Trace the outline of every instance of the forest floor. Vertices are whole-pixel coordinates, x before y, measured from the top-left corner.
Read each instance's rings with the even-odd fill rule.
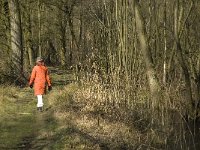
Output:
[[[157,137],[152,128],[148,129],[148,122],[145,122],[141,119],[135,121],[135,115],[135,111],[128,112],[130,116],[126,115],[127,109],[119,108],[110,109],[112,112],[106,114],[98,107],[105,107],[103,106],[96,107],[95,101],[89,102],[90,99],[85,99],[80,96],[78,101],[76,94],[80,93],[82,87],[74,81],[74,75],[69,71],[65,71],[55,67],[49,67],[53,84],[53,90],[44,96],[44,111],[39,113],[36,109],[36,98],[33,94],[33,90],[28,87],[21,88],[10,85],[0,85],[0,150],[81,150],[128,150],[139,149],[143,150],[150,149],[173,149],[167,146]],[[179,144],[178,144],[173,147],[179,147]],[[187,148],[191,150],[195,148]]]
[[[61,70],[57,68],[50,68],[53,85],[53,90],[44,96],[44,104],[45,104],[43,113],[36,110],[36,98],[33,94],[33,90],[28,87],[22,88],[11,86],[9,85],[0,87],[0,141],[0,150],[15,149],[23,149],[25,150],[30,149],[40,150],[45,149],[49,150],[60,149],[99,149],[105,146],[102,143],[94,139],[82,131],[75,127],[73,120],[73,116],[65,117],[58,113],[59,108],[61,104],[57,104],[59,100],[63,101],[63,99],[68,100],[66,95],[68,95],[79,87],[72,81],[72,75],[68,72]],[[65,88],[65,91],[69,91],[69,93],[65,92],[63,97],[63,88]]]

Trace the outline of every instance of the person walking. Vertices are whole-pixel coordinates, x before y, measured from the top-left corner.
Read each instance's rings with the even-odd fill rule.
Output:
[[[46,92],[46,83],[48,86],[48,90],[50,91],[52,90],[51,81],[49,75],[48,69],[45,65],[44,63],[44,59],[40,57],[37,57],[36,62],[36,67],[35,65],[32,71],[29,83],[30,88],[33,88],[34,85],[34,93],[37,97],[37,110],[39,111],[43,111],[43,96]]]

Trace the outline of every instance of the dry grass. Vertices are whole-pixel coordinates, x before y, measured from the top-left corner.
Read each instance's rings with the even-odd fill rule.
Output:
[[[158,108],[152,108],[149,93],[147,89],[141,87],[134,91],[127,92],[123,87],[118,88],[116,84],[109,85],[99,82],[98,77],[88,80],[81,79],[82,86],[79,87],[80,84],[70,84],[58,93],[52,93],[52,98],[50,102],[52,105],[56,104],[54,117],[58,119],[63,128],[70,123],[72,127],[82,133],[93,142],[93,146],[98,145],[101,149],[101,144],[110,149],[184,149],[198,147],[198,143],[190,125],[187,121],[184,115],[185,113],[185,105],[182,105],[181,94],[178,89],[170,89],[170,91],[163,91],[163,96]]]
[[[108,106],[102,105],[102,101],[98,101],[98,99],[92,99],[90,93],[87,91],[90,89],[83,88],[79,89],[76,85],[72,84],[68,86],[58,95],[50,96],[54,97],[50,102],[52,105],[57,104],[54,115],[60,122],[64,126],[68,123],[72,124],[72,126],[76,128],[83,133],[87,133],[87,136],[91,138],[96,145],[97,142],[100,146],[102,142],[103,144],[112,149],[120,149],[122,148],[127,149],[131,149],[139,147],[153,147],[150,143],[154,142],[158,144],[163,144],[161,140],[155,138],[156,134],[153,130],[148,130],[148,121],[143,118],[137,118],[133,114],[135,113],[130,113],[130,110],[126,110],[126,108]]]
[[[100,82],[97,76],[89,81],[81,79],[81,83],[73,83],[67,84],[65,77],[61,74],[57,74],[53,76],[54,81],[56,80],[57,86],[54,86],[52,91],[43,98],[48,101],[49,105],[47,107],[49,110],[45,113],[37,118],[37,125],[40,129],[35,139],[32,143],[35,147],[40,146],[50,149],[62,149],[66,150],[71,149],[90,150],[114,149],[112,150],[133,149],[178,149],[182,150],[189,149],[195,149],[194,144],[198,149],[199,130],[193,130],[197,128],[186,119],[184,106],[180,98],[182,93],[178,89],[169,89],[169,91],[163,91],[163,95],[159,108],[152,108],[151,102],[149,98],[149,92],[144,88],[140,87],[134,92],[135,88],[129,91],[121,83],[119,88],[117,84],[107,84]],[[19,103],[23,102],[27,97],[30,90],[26,89],[23,89],[24,93],[18,88],[11,86],[5,86],[0,88],[1,89],[0,110],[0,114],[7,114],[8,109],[6,104]],[[19,121],[23,122],[27,120],[31,121],[30,117],[24,117]],[[27,110],[36,105],[25,107],[27,108],[20,107],[20,110]],[[11,112],[16,113],[16,107],[10,107]],[[21,116],[27,116],[28,113],[19,111]],[[24,136],[24,132],[17,134],[21,137]],[[11,124],[16,124],[16,120],[9,125],[7,127],[11,126]],[[16,129],[20,129],[17,123]],[[26,129],[27,124],[24,124],[24,128]],[[61,83],[66,83],[65,87]],[[7,118],[12,118],[11,116],[7,116]]]

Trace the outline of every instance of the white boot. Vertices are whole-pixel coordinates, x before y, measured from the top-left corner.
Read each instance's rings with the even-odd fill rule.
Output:
[[[43,99],[42,95],[37,95],[38,102],[37,103],[37,109],[38,111],[42,111],[43,109]]]

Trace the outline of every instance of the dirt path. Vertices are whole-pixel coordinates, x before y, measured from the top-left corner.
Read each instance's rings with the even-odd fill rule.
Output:
[[[51,92],[44,96],[44,101],[45,107],[43,112],[38,112],[36,109],[36,98],[33,94],[33,90],[28,87],[24,88],[19,88],[12,86],[6,86],[0,87],[0,134],[0,150],[10,150],[8,149],[17,150],[68,150],[76,149],[85,150],[105,150],[109,149],[106,141],[97,136],[94,131],[101,131],[102,127],[101,126],[97,127],[96,125],[96,118],[89,120],[85,120],[87,117],[79,111],[77,109],[79,108],[79,104],[74,103],[71,97],[75,91],[79,88],[77,84],[72,83],[72,73],[64,71],[57,68],[50,68],[53,85],[53,89]],[[81,124],[86,124],[89,123],[89,130],[85,130],[85,128]]]
[[[44,98],[45,110],[42,112],[37,112],[36,107],[36,99],[33,95],[33,90],[27,87],[25,88],[19,88],[11,86],[6,87],[1,87],[1,95],[0,99],[1,103],[0,102],[1,107],[0,116],[0,150],[7,149],[45,149],[52,142],[52,138],[54,131],[57,127],[57,123],[53,117],[53,110],[48,101],[50,94],[45,95]],[[57,68],[50,68],[52,80],[53,80],[53,90],[52,92],[56,93],[62,89],[64,85],[66,85],[72,81],[65,77],[67,73]]]

